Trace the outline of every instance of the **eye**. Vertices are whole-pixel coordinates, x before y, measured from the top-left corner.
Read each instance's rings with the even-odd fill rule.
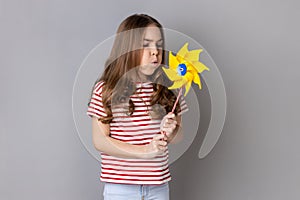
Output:
[[[145,43],[144,42],[143,47],[149,47],[149,43]]]
[[[156,44],[157,48],[162,48],[163,46],[163,44],[162,43],[158,43]]]

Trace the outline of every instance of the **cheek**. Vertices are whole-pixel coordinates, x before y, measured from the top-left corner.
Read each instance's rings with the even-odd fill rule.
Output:
[[[162,58],[163,52],[162,50],[159,50],[159,54],[158,57],[160,60],[161,62]]]
[[[146,55],[148,55],[146,50],[145,49],[142,53],[141,62],[141,64],[145,64],[147,62],[148,56]]]

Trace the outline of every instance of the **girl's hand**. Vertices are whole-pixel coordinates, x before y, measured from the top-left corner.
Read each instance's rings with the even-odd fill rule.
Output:
[[[163,117],[162,121],[161,122],[160,129],[162,133],[164,133],[167,138],[169,138],[173,133],[176,127],[177,123],[176,119],[175,118],[175,114],[171,112],[169,113]],[[166,138],[163,139],[166,140]]]
[[[166,151],[167,147],[167,142],[162,139],[165,137],[165,136],[161,134],[156,134],[158,135],[154,136],[152,140],[149,144],[145,145],[144,151],[143,158],[153,158],[164,153]]]

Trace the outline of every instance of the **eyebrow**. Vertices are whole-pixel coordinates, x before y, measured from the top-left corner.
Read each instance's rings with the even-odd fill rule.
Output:
[[[147,39],[145,37],[144,41],[151,42],[153,42],[155,40]],[[158,42],[162,41],[162,39],[160,39],[156,42]]]

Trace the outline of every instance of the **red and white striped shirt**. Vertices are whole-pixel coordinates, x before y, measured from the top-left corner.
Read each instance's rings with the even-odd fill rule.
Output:
[[[160,126],[161,120],[153,119],[149,116],[148,111],[151,110],[150,102],[150,98],[153,92],[153,85],[149,82],[144,83],[136,83],[136,92],[132,95],[130,97],[134,104],[135,110],[131,116],[126,114],[126,107],[128,109],[128,105],[123,107],[117,106],[112,108],[113,119],[110,125],[110,136],[115,139],[128,143],[136,145],[144,145],[149,143],[156,134],[160,133]],[[162,184],[171,180],[168,164],[168,149],[163,154],[151,159],[130,159],[114,157],[101,152],[101,173],[100,180],[104,182],[132,184]],[[87,112],[88,116],[93,116],[99,118],[107,115],[103,107],[102,100],[102,90],[104,82],[100,81],[95,85],[90,103]],[[188,110],[187,106],[184,100],[182,98],[181,105],[181,112],[177,114],[180,115]]]

